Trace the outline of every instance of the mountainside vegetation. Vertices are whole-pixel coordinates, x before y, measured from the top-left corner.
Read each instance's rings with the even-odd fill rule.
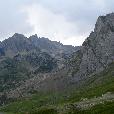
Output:
[[[99,74],[98,75],[94,75],[91,79],[86,82],[86,86],[84,86],[81,88],[77,89],[73,88],[69,88],[68,90],[64,90],[63,92],[55,91],[57,92],[44,92],[36,93],[30,97],[19,99],[19,100],[2,107],[1,108],[0,110],[4,112],[9,112],[23,114],[27,113],[27,112],[31,114],[48,114],[46,113],[53,114],[57,114],[61,113],[66,114],[100,114],[98,113],[104,114],[108,114],[106,113],[113,114],[114,112],[114,108],[113,110],[114,102],[114,71],[113,73],[114,67],[114,63],[110,64],[108,68],[107,68]],[[86,103],[81,105],[83,106],[82,107],[87,104],[90,105],[90,109],[88,105],[88,107],[86,110],[82,108],[80,108],[79,109],[78,104],[83,101]],[[87,100],[91,99],[95,99],[93,98],[99,98],[94,102],[91,100],[88,102]],[[99,101],[104,94],[105,98],[106,99],[104,99],[99,102]],[[94,104],[91,108],[91,104],[96,102],[98,102],[94,107]]]

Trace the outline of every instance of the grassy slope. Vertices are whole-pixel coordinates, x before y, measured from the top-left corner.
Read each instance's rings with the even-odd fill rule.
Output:
[[[108,92],[114,92],[114,64],[111,64],[109,67],[98,75],[96,77],[96,75],[91,78],[88,80],[87,81],[87,85],[83,88],[79,90],[76,90],[73,88],[69,90],[65,91],[62,93],[57,92],[51,93],[53,92],[45,93],[39,93],[35,95],[28,99],[23,99],[19,101],[15,102],[1,108],[0,110],[3,111],[8,112],[12,112],[16,113],[18,112],[23,114],[26,112],[33,112],[30,114],[57,114],[56,110],[58,106],[60,108],[67,104],[75,102],[80,101],[81,98],[91,98],[95,96],[100,96],[105,93]],[[114,102],[110,103],[108,103],[97,106],[94,107],[88,110],[84,111],[74,110],[75,109],[68,110],[71,111],[66,113],[69,114],[114,114]]]
[[[64,114],[114,114],[114,102],[108,102],[104,104],[100,104],[91,108],[87,110],[78,110],[71,108],[73,109],[71,109],[67,112]]]

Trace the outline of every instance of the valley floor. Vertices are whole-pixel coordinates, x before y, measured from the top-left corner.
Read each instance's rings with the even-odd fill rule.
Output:
[[[4,113],[0,112],[0,114],[114,114],[114,94],[110,92],[109,92],[105,94],[100,97],[96,97],[89,99],[85,98],[81,99],[81,101],[79,102],[67,104],[64,105],[54,106],[51,105],[46,107],[47,106],[41,107],[38,109],[36,109],[29,113],[27,112],[23,112],[19,113],[19,112],[8,113]]]

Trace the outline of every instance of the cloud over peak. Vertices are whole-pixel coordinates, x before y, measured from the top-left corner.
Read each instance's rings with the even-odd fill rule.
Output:
[[[93,29],[97,18],[100,15],[104,15],[104,14],[113,12],[114,10],[113,6],[114,2],[113,0],[86,0],[75,1],[77,0],[22,0],[24,1],[16,0],[9,0],[11,1],[3,0],[5,1],[0,1],[0,12],[1,16],[0,23],[0,39],[2,40],[11,34],[15,33],[16,32],[21,33],[26,35],[37,34],[40,36],[48,37],[49,39],[59,41],[65,44],[80,45],[81,45],[84,40],[89,34]]]

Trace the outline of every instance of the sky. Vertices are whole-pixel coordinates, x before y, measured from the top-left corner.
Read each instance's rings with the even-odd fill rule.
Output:
[[[51,39],[49,40],[58,41],[66,45],[71,45],[78,46],[82,44],[85,39],[89,36],[90,32],[94,30],[94,27],[98,16],[105,15],[108,13],[112,13],[114,10],[114,0],[0,0],[0,39],[1,41],[11,36],[15,33],[18,33],[23,34],[28,37],[31,35],[36,34],[40,37],[45,37]]]

